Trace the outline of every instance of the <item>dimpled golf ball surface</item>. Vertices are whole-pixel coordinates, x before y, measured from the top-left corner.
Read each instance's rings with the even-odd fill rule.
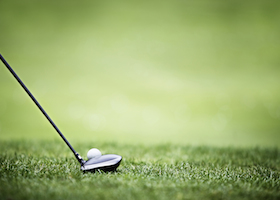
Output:
[[[93,148],[89,150],[87,154],[87,158],[89,159],[93,158],[97,157],[96,158],[101,156],[102,155],[100,151],[98,149],[94,148]]]

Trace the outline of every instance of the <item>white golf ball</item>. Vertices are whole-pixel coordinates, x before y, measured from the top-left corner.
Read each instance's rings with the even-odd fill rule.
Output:
[[[96,148],[93,148],[89,150],[87,154],[87,158],[89,159],[93,158],[97,158],[101,156],[102,155],[100,151]]]

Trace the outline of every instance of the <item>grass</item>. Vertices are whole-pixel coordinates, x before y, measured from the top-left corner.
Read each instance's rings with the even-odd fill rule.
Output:
[[[97,147],[104,153],[118,153],[124,158],[116,173],[84,174],[80,172],[78,164],[62,141],[57,141],[56,133],[2,64],[0,68],[0,199],[279,199],[280,97],[280,50],[279,1],[259,1],[213,0],[187,1],[176,0],[160,2],[154,1],[101,1],[75,0],[61,1],[14,0],[1,2],[0,11],[0,51],[75,148],[84,156],[91,147]]]
[[[80,172],[78,163],[61,141],[13,141],[11,142],[1,142],[0,192],[0,199],[80,199],[127,199],[280,199],[280,151],[276,148],[239,148],[227,147],[221,148],[205,146],[188,146],[167,144],[163,145],[148,146],[123,145],[104,143],[99,145],[101,150],[106,149],[108,153],[117,153],[123,156],[123,160],[116,173],[106,173],[98,172],[94,174]],[[85,155],[92,143],[78,144],[74,145]]]

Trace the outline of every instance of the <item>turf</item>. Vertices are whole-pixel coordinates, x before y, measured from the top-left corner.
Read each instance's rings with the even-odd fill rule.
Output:
[[[117,153],[123,156],[123,160],[117,172],[105,173],[101,172],[91,173],[82,173],[77,162],[66,147],[59,141],[15,141],[0,143],[1,152],[0,157],[1,161],[0,172],[0,199],[77,199],[81,198],[86,199],[280,199],[280,151],[276,148],[244,148],[196,146],[181,146],[169,144],[152,146],[121,145],[106,143],[99,145],[101,150],[106,149],[106,153]],[[91,144],[78,144],[74,144],[84,155]]]
[[[116,173],[82,174],[77,162],[46,120],[2,64],[0,68],[0,199],[279,199],[280,99],[280,38],[279,13],[280,1],[202,0],[133,1],[95,0],[68,1],[2,0],[0,8],[0,52],[14,69],[74,147],[84,156],[90,148],[97,147],[104,153],[118,153],[124,158]]]

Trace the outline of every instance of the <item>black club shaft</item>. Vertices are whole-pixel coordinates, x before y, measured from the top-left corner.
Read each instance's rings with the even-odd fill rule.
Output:
[[[37,106],[43,114],[51,124],[53,127],[61,137],[74,154],[78,161],[82,164],[84,162],[80,155],[78,154],[67,140],[58,128],[39,103],[28,89],[15,72],[3,57],[0,53],[0,58],[1,60],[7,68],[9,70],[19,83],[29,96]]]

